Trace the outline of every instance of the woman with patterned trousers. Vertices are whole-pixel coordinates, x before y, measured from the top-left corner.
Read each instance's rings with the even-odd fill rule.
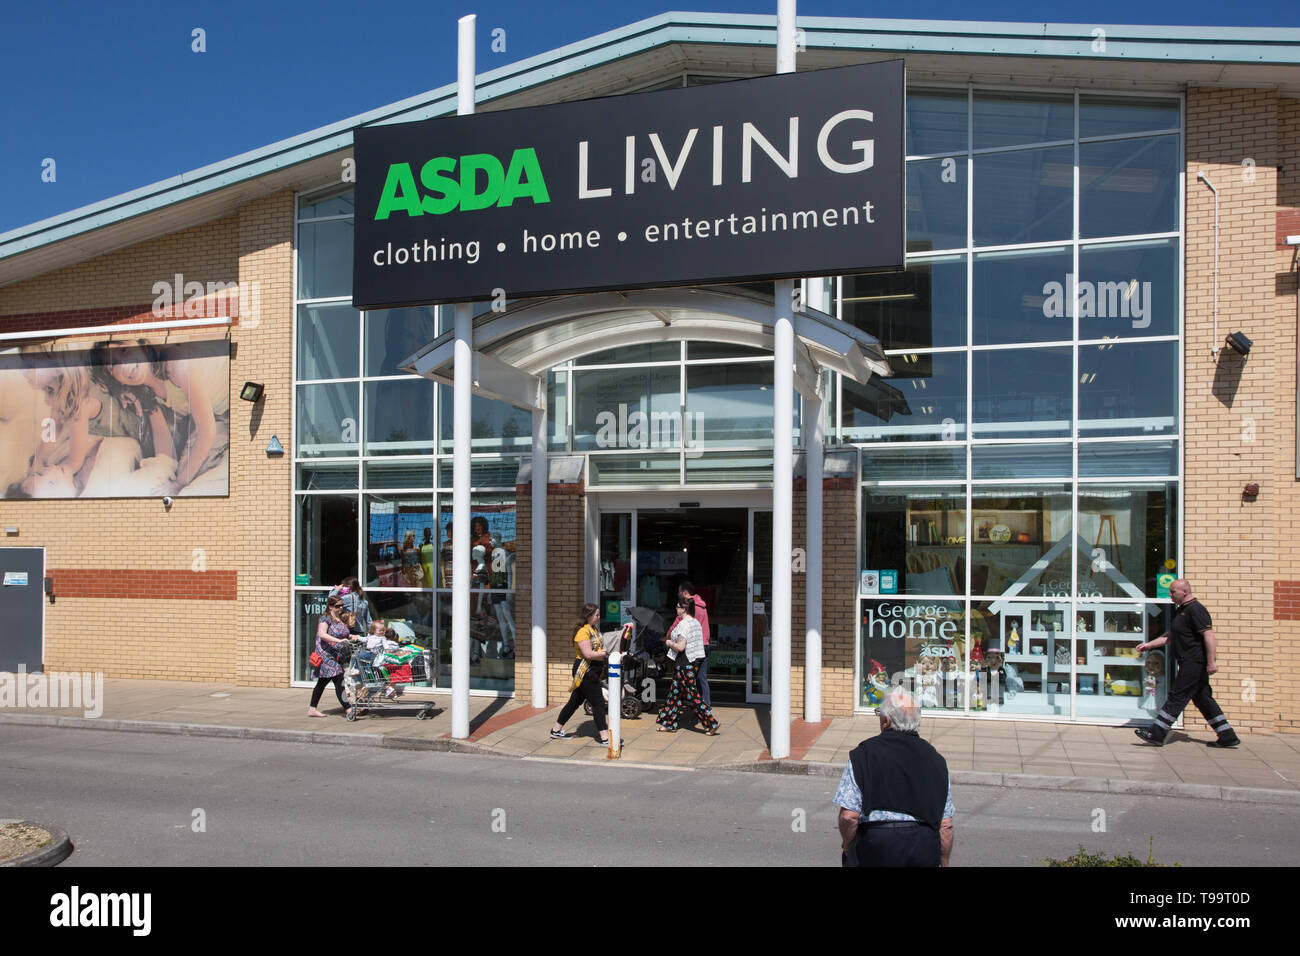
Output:
[[[708,735],[717,735],[720,724],[714,717],[709,706],[703,700],[697,677],[698,662],[705,656],[701,624],[695,619],[695,604],[693,598],[681,598],[677,605],[680,619],[665,640],[669,650],[668,655],[676,661],[674,677],[667,700],[661,708],[657,720],[659,732],[672,732],[677,729],[681,713],[686,708],[693,710]]]

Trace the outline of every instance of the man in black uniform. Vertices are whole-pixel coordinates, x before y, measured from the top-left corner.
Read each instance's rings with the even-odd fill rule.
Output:
[[[1135,729],[1137,736],[1157,746],[1162,746],[1173,724],[1189,701],[1193,702],[1217,735],[1217,739],[1207,744],[1211,747],[1226,748],[1238,746],[1241,742],[1212,695],[1208,678],[1217,671],[1217,642],[1208,610],[1194,598],[1188,580],[1178,579],[1170,587],[1170,595],[1177,607],[1169,631],[1155,640],[1138,645],[1139,653],[1163,646],[1172,639],[1174,656],[1178,662],[1177,673],[1165,703],[1150,727]]]

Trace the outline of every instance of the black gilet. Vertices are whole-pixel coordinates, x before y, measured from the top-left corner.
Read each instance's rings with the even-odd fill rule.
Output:
[[[948,789],[948,772],[946,762],[934,747],[915,733],[890,729],[862,742],[849,755],[854,775],[863,796],[861,822],[866,825],[868,814],[873,810],[892,811],[906,813],[933,830],[939,828],[946,802]]]

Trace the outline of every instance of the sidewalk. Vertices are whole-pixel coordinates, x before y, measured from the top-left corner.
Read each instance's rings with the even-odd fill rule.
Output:
[[[594,743],[594,723],[579,712],[565,728],[580,736],[559,742],[547,736],[559,707],[537,710],[517,700],[471,697],[471,735],[466,742],[451,739],[450,694],[417,697],[436,705],[428,720],[416,720],[414,710],[373,711],[351,723],[343,719],[329,688],[322,703],[326,719],[306,717],[309,690],[254,688],[228,684],[105,679],[102,716],[87,719],[79,709],[0,708],[0,725],[53,725],[120,730],[470,752],[522,758],[609,763],[606,749]],[[1203,746],[1210,734],[1175,732],[1164,749],[1143,745],[1128,728],[931,717],[923,719],[922,734],[944,754],[956,783],[1136,793],[1241,800],[1300,806],[1300,735],[1247,736],[1236,750],[1220,751]],[[791,759],[773,762],[768,753],[768,708],[722,707],[716,712],[723,728],[716,738],[689,727],[670,734],[656,732],[653,713],[622,722],[624,745],[620,763],[677,770],[705,769],[764,770],[839,776],[851,750],[861,740],[878,732],[876,717],[838,717],[814,725],[797,720],[791,726]]]

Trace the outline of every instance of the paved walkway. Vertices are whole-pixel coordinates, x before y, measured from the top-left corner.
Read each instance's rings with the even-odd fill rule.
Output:
[[[594,723],[579,712],[566,727],[580,736],[572,740],[552,741],[547,734],[559,708],[539,710],[516,700],[471,697],[471,735],[468,741],[451,740],[450,695],[407,695],[408,699],[434,704],[427,720],[416,720],[415,709],[373,711],[350,723],[343,719],[329,688],[323,703],[327,718],[307,717],[308,690],[245,687],[229,684],[106,679],[102,715],[88,719],[80,709],[0,707],[0,722],[96,726],[108,729],[364,744],[413,749],[463,750],[527,758],[608,762],[607,750],[595,743]],[[922,733],[944,754],[957,782],[1212,797],[1300,805],[1300,735],[1253,735],[1235,750],[1219,751],[1203,746],[1210,734],[1175,732],[1169,744],[1158,749],[1140,743],[1129,728],[929,717],[923,720]],[[876,718],[868,716],[833,718],[814,725],[795,720],[791,728],[791,759],[773,763],[768,752],[768,708],[722,707],[716,711],[723,727],[717,737],[707,737],[696,727],[658,734],[652,713],[622,723],[622,762],[670,768],[765,769],[838,776],[855,744],[878,731]]]

